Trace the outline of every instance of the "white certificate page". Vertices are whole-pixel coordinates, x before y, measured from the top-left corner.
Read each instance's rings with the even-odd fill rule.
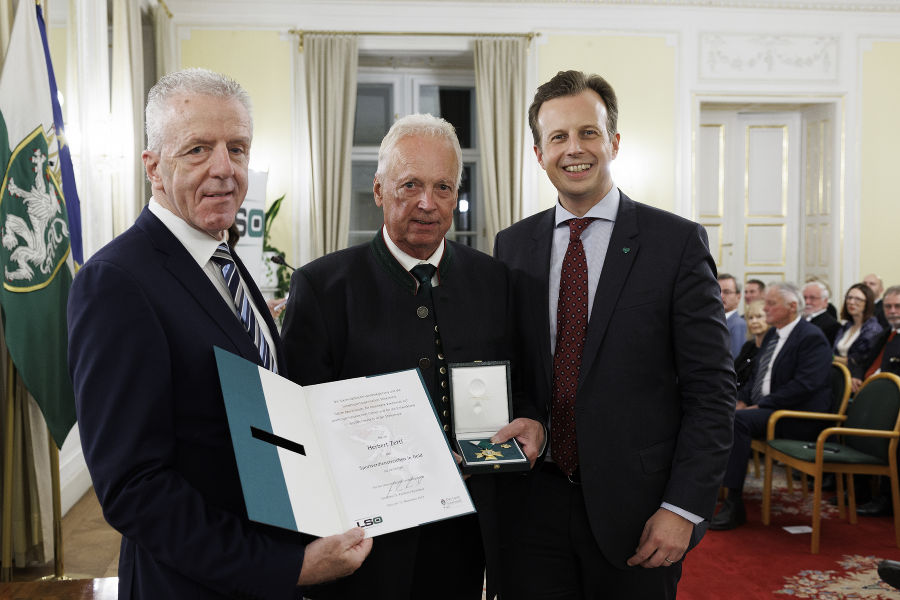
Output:
[[[474,512],[472,502],[417,371],[412,370],[389,374],[303,387],[317,430],[319,443],[330,464],[332,479],[348,525],[364,527],[369,537]]]

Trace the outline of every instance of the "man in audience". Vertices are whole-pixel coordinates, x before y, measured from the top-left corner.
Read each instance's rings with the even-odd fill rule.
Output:
[[[804,302],[797,287],[790,283],[774,282],[767,285],[765,297],[766,321],[774,327],[768,331],[756,356],[753,372],[749,381],[740,389],[734,423],[734,440],[724,481],[729,493],[720,510],[710,522],[710,530],[730,530],[747,522],[742,496],[742,491],[751,452],[751,440],[765,435],[769,417],[777,409],[824,411],[829,408],[831,347],[820,329],[801,318]],[[818,422],[811,423],[786,419],[779,422],[779,435],[796,439],[813,439],[823,426]]]
[[[751,302],[759,299],[763,299],[763,295],[765,290],[765,283],[758,279],[748,279],[744,286],[744,303],[745,311]]]
[[[133,226],[95,254],[74,279],[68,303],[69,360],[84,455],[105,517],[122,535],[118,598],[192,600],[231,598],[297,598],[304,592],[297,585],[315,584],[351,573],[361,564],[372,545],[361,528],[313,541],[299,534],[249,521],[231,441],[213,349],[215,345],[279,373],[285,366],[278,334],[264,300],[239,258],[229,249],[227,232],[246,195],[252,130],[249,96],[235,81],[199,68],[167,74],[150,91],[146,108],[147,149],[141,154],[153,196]]]
[[[803,297],[805,305],[803,312],[804,318],[821,329],[828,340],[829,344],[833,346],[835,337],[842,325],[827,311],[829,300],[829,290],[821,281],[812,281],[803,286]]]
[[[514,354],[508,272],[503,264],[467,246],[444,240],[453,218],[462,171],[461,149],[452,124],[430,115],[409,115],[396,121],[381,143],[373,189],[375,202],[384,212],[384,224],[371,242],[335,252],[303,266],[294,273],[282,332],[290,378],[305,385],[419,367],[445,432],[450,433],[453,415],[449,391],[448,363],[510,360]],[[479,513],[380,536],[367,562],[353,575],[308,596],[349,600],[481,599],[487,551],[489,596],[493,596],[494,553],[497,547],[496,514],[492,510],[494,475],[473,475],[467,482]],[[503,442],[515,435],[533,464],[545,439],[542,425],[533,419],[519,418],[501,430]],[[519,416],[526,413],[520,400],[514,408]]]
[[[732,275],[727,273],[719,273],[718,278],[722,300],[724,307],[727,325],[730,337],[730,347],[732,359],[737,357],[746,339],[746,320],[737,311],[741,297],[741,286]]]
[[[501,231],[495,239],[495,255],[510,266],[527,389],[550,422],[549,452],[543,463],[526,475],[508,480],[503,539],[504,598],[599,598],[619,600],[674,598],[685,554],[702,536],[714,505],[730,443],[735,384],[722,303],[704,228],[695,223],[630,199],[615,186],[610,170],[619,148],[616,94],[601,76],[566,70],[539,87],[528,112],[536,158],[558,193],[557,205]]]
[[[892,328],[885,316],[885,310],[883,304],[882,294],[884,291],[883,280],[875,274],[872,273],[865,276],[863,281],[872,291],[875,297],[875,309],[874,314],[881,325],[883,330],[888,330]]]

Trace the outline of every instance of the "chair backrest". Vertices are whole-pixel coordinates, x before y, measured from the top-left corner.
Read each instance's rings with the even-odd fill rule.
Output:
[[[842,427],[885,430],[900,430],[900,377],[891,373],[881,373],[867,379],[856,394],[846,411],[847,418]],[[888,461],[890,440],[878,438],[847,436],[844,443],[855,449]]]
[[[833,413],[844,414],[846,410],[846,406],[851,392],[851,375],[846,366],[838,362],[832,362],[831,375],[831,388],[832,392],[829,412]]]

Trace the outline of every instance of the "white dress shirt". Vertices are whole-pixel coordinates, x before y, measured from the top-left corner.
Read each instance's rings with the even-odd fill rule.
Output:
[[[152,197],[148,205],[148,210],[158,218],[185,248],[211,281],[231,311],[240,322],[240,318],[236,305],[219,266],[211,260],[214,253],[220,243],[227,242],[227,230],[223,240],[218,240],[205,233],[191,226],[181,218],[170,211]],[[249,293],[249,287],[244,284],[248,292],[249,304],[264,337],[271,351],[273,369],[278,373],[277,356],[272,334]]]

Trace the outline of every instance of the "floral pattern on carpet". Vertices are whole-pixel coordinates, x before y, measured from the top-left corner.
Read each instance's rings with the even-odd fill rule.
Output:
[[[805,570],[793,576],[785,577],[785,586],[773,593],[791,597],[818,600],[893,600],[900,599],[900,591],[881,581],[877,573],[877,565],[882,559],[874,556],[844,555],[843,560],[837,562],[842,570]]]
[[[776,468],[773,473],[773,490],[771,508],[771,516],[788,515],[801,515],[812,518],[813,495],[811,490],[804,501],[801,491],[802,482],[796,480],[793,484],[793,493],[789,493],[787,489],[785,468]],[[762,471],[759,478],[753,477],[751,470],[751,475],[747,477],[744,489],[744,499],[762,503],[764,477]],[[823,499],[821,511],[822,519],[839,518],[838,507],[827,502],[836,492],[823,492]]]

